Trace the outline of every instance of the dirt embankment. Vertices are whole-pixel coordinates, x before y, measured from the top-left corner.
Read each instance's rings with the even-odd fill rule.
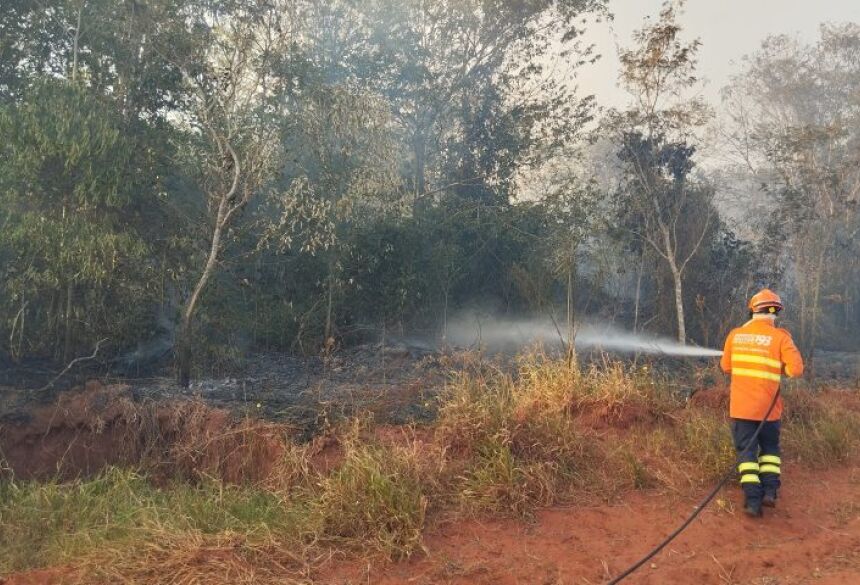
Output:
[[[426,554],[396,564],[366,559],[347,561],[336,555],[312,573],[309,582],[331,585],[558,585],[599,585],[631,564],[678,525],[696,502],[688,496],[633,492],[610,505],[555,508],[539,512],[531,523],[518,520],[458,521],[432,528],[425,537]],[[823,474],[788,465],[785,470],[785,485],[778,507],[759,520],[747,519],[739,510],[742,495],[736,487],[730,488],[683,534],[651,562],[624,582],[630,585],[847,585],[860,584],[860,467],[852,465]],[[8,576],[2,585],[80,585],[80,581],[71,568],[59,567]],[[199,562],[206,564],[205,550]]]
[[[249,419],[237,419],[227,410],[209,407],[197,400],[136,401],[127,385],[104,386],[96,382],[89,382],[84,389],[61,394],[55,404],[38,407],[29,413],[27,419],[5,424],[0,428],[0,451],[5,461],[6,471],[21,479],[65,479],[92,475],[109,465],[129,465],[143,467],[155,477],[192,477],[205,475],[235,482],[247,480],[254,481],[267,477],[285,449],[291,429],[287,426]]]

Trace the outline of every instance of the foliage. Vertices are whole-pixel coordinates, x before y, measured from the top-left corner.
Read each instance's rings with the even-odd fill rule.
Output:
[[[680,2],[669,3],[621,50],[622,82],[631,92],[631,105],[594,123],[598,105],[575,89],[572,76],[555,76],[547,64],[560,59],[572,73],[596,56],[580,37],[588,18],[606,16],[602,0],[517,2],[363,0],[246,2],[61,0],[47,9],[35,0],[12,0],[0,21],[0,190],[0,348],[3,360],[51,359],[56,364],[91,352],[96,340],[109,338],[102,367],[130,373],[175,353],[183,375],[242,367],[245,353],[262,349],[314,354],[394,332],[446,339],[450,322],[464,311],[552,318],[570,339],[581,321],[596,317],[714,347],[743,313],[744,300],[761,284],[782,290],[804,349],[823,344],[845,350],[857,343],[857,271],[856,26],[827,26],[814,46],[784,36],[768,39],[726,91],[734,116],[725,127],[727,152],[748,145],[742,164],[754,191],[737,210],[726,204],[726,185],[699,164],[701,131],[711,112],[692,94],[699,41],[684,41]]]
[[[4,227],[0,233],[0,246],[12,261],[3,263],[2,280],[5,328],[11,331],[13,356],[44,352],[68,359],[74,348],[93,344],[97,336],[113,336],[118,344],[137,339],[137,331],[158,289],[154,260],[160,251],[151,240],[160,234],[152,227],[160,221],[165,210],[157,196],[162,180],[154,145],[116,115],[106,114],[104,101],[66,83],[44,80],[33,87],[26,100],[0,111],[0,130],[5,138],[0,148],[3,163],[0,167],[0,218]],[[126,306],[138,307],[138,311],[125,311]]]
[[[409,556],[420,547],[429,491],[432,487],[432,478],[423,472],[417,446],[384,448],[356,443],[357,436],[346,439],[344,462],[339,468],[321,483],[322,494],[312,505],[312,517],[321,538],[351,542],[362,541],[362,548],[375,548],[389,557]]]
[[[848,292],[860,276],[857,243],[860,218],[858,211],[858,117],[860,110],[856,97],[860,75],[857,58],[860,42],[860,28],[855,24],[821,26],[820,40],[810,45],[786,35],[768,37],[754,55],[750,55],[723,94],[730,105],[724,148],[746,171],[744,179],[755,182],[761,192],[755,210],[766,210],[754,227],[760,232],[761,248],[773,269],[760,276],[764,282],[783,282],[787,286],[802,349],[811,354],[819,344],[837,348],[840,343],[852,343],[858,317],[858,297]],[[789,257],[793,270],[778,270]]]

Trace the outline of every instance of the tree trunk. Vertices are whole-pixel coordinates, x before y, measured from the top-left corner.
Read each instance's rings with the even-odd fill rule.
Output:
[[[810,375],[810,379],[814,379],[815,375],[815,346],[817,335],[818,325],[818,321],[820,310],[820,299],[822,275],[824,271],[824,257],[827,249],[822,245],[817,264],[815,275],[812,304],[812,317],[810,327],[810,342],[809,347],[808,360]]]
[[[77,12],[77,22],[73,39],[73,56],[72,73],[71,78],[74,83],[77,79],[79,46],[79,44],[82,16],[82,12],[86,1],[82,0]]]
[[[678,340],[682,345],[686,343],[686,338],[685,319],[683,302],[682,273],[678,268],[674,262],[670,262],[670,266],[672,273],[674,284],[674,290],[678,331]]]
[[[677,318],[677,335],[679,343],[683,345],[686,344],[686,333],[683,300],[683,287],[682,283],[683,267],[679,267],[676,256],[676,248],[673,244],[668,227],[661,225],[661,230],[665,249],[663,254],[668,263],[673,278],[676,314]]]
[[[329,266],[329,271],[328,282],[326,318],[324,334],[325,347],[329,347],[330,341],[329,341],[332,336],[332,324],[333,302],[333,295],[334,279],[331,266]]]
[[[29,301],[25,302],[22,297],[22,305],[12,322],[9,340],[10,356],[13,362],[19,363],[21,356],[21,349],[23,342],[26,314],[25,314]],[[18,337],[17,348],[15,341],[16,333]]]
[[[640,306],[641,292],[641,287],[644,265],[644,251],[640,256],[640,258],[636,286],[634,310],[634,317],[633,332],[636,333],[638,329]]]
[[[210,250],[205,267],[187,303],[182,315],[181,323],[177,338],[177,380],[180,385],[187,388],[190,382],[192,351],[191,328],[193,318],[200,296],[214,272],[221,246],[221,239],[224,227],[227,204],[227,196],[223,196],[221,200],[216,218]]]
[[[807,307],[807,295],[803,285],[799,285],[798,288],[798,292],[800,299],[799,318],[800,316],[800,342],[801,348],[805,350],[808,349],[808,335],[807,328],[808,330]]]
[[[577,359],[575,347],[575,321],[576,317],[575,312],[574,280],[575,270],[575,246],[571,245],[570,254],[568,259],[567,282],[567,347],[567,352],[568,366],[573,369],[577,367]]]
[[[413,207],[413,212],[417,213],[420,207],[423,203],[423,198],[426,191],[425,170],[425,143],[421,133],[417,132],[414,138],[414,142],[413,146],[416,164],[415,175],[415,197]]]
[[[64,339],[63,360],[67,362],[69,361],[71,355],[72,343],[72,315],[73,307],[74,285],[70,280],[67,284],[66,299],[66,304],[64,316]]]
[[[443,326],[442,339],[445,344],[447,342],[448,328],[448,307],[449,289],[446,285],[443,289]]]

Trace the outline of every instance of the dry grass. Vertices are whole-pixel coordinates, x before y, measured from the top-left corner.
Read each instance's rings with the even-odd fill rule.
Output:
[[[680,451],[678,459],[694,466],[692,477],[699,481],[711,482],[723,476],[728,468],[732,468],[736,460],[735,450],[732,441],[728,418],[724,415],[703,411],[689,411],[677,429],[677,445]]]
[[[608,496],[624,486],[643,487],[652,485],[654,480],[645,463],[629,449],[605,448],[603,436],[593,427],[623,427],[652,424],[663,419],[680,404],[664,386],[644,370],[630,371],[619,363],[609,362],[582,371],[562,360],[552,360],[539,352],[521,357],[514,373],[490,366],[462,372],[454,376],[443,395],[436,427],[438,441],[453,453],[467,459],[469,463],[453,486],[462,509],[470,513],[487,513],[509,515],[527,515],[537,507],[567,501],[586,492]]]
[[[251,541],[245,535],[226,532],[215,535],[206,535],[199,532],[179,532],[164,530],[158,537],[144,543],[131,554],[127,549],[107,547],[85,557],[78,562],[80,581],[88,583],[133,583],[137,585],[300,585],[313,583],[310,577],[312,566],[307,550],[294,544],[287,545],[275,539]]]
[[[94,479],[63,483],[2,482],[0,492],[0,572],[69,562],[97,551],[124,550],[136,556],[140,548],[162,542],[166,535],[197,535],[214,536],[227,533],[242,534],[251,542],[257,539],[268,539],[273,534],[296,537],[288,509],[276,494],[261,489],[228,485],[214,481],[197,484],[179,483],[158,487],[134,471],[111,468]]]
[[[808,467],[822,467],[846,461],[854,450],[860,445],[860,415],[856,401],[848,400],[853,397],[846,393],[841,397],[829,395],[823,397],[806,390],[798,390],[790,394],[787,399],[789,404],[784,424],[783,441],[787,454]]]
[[[528,514],[535,506],[553,504],[560,496],[562,479],[571,478],[585,457],[586,445],[573,417],[580,373],[562,363],[547,360],[539,355],[521,360],[516,375],[491,366],[454,375],[442,398],[436,429],[437,440],[451,453],[467,460],[465,468],[451,484],[457,502],[467,512],[518,515]]]

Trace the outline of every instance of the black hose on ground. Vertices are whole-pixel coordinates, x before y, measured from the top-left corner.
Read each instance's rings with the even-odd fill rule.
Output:
[[[694,510],[692,514],[674,531],[642,558],[605,585],[616,585],[636,571],[656,555],[686,529],[705,508],[722,488],[728,480],[735,475],[736,465],[733,465]],[[779,387],[764,417],[753,435],[745,446],[742,452],[746,452],[756,441],[764,425],[771,413],[780,395]]]

